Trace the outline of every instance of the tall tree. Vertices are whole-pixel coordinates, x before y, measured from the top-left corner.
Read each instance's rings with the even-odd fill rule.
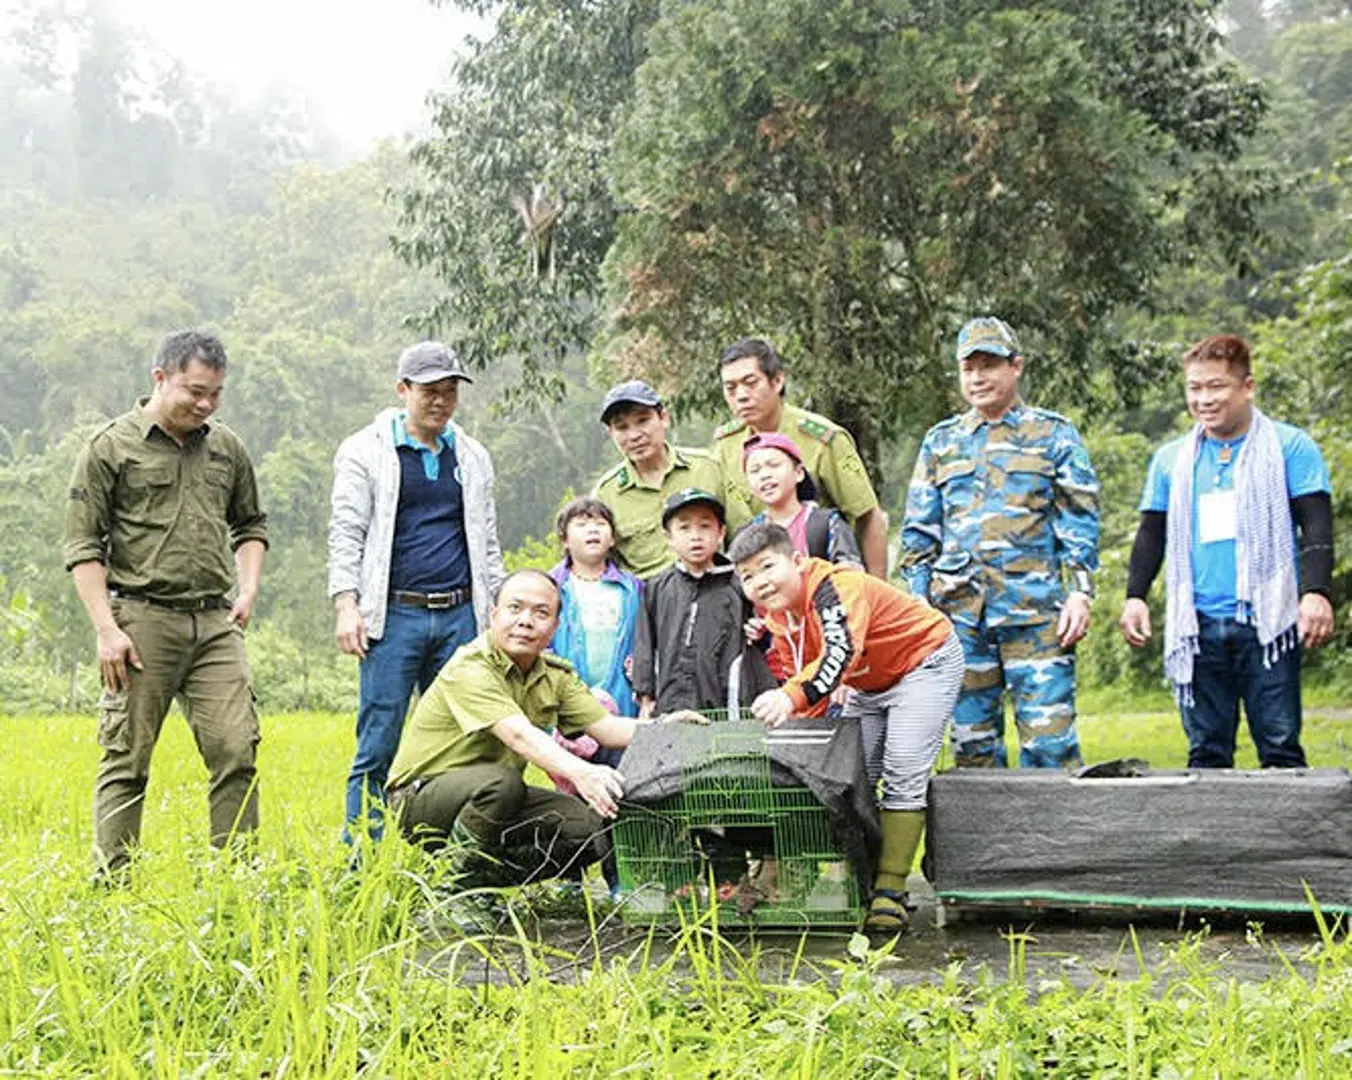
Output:
[[[519,385],[506,388],[509,408],[518,399],[558,398],[564,390],[564,364],[588,348],[599,325],[602,262],[614,236],[618,211],[609,185],[611,138],[619,112],[631,98],[634,72],[644,58],[646,33],[658,13],[658,0],[610,0],[578,3],[549,0],[511,0],[502,7],[493,36],[478,43],[456,64],[450,88],[434,97],[434,135],[412,149],[419,179],[404,190],[397,250],[414,265],[431,270],[444,286],[435,304],[423,316],[421,325],[447,336],[474,369],[509,360],[519,365]],[[559,211],[550,224],[548,260],[537,258],[539,233],[524,220],[519,204],[531,204],[538,195]],[[459,6],[478,11],[485,6],[468,0]]]
[[[627,213],[607,260],[614,310],[608,348],[627,368],[663,370],[672,384],[709,385],[689,378],[727,341],[751,329],[777,339],[794,359],[794,378],[815,403],[851,424],[865,447],[902,428],[923,426],[948,409],[950,338],[965,316],[996,310],[1020,328],[1034,348],[1033,380],[1046,396],[1084,383],[1093,366],[1094,333],[1117,305],[1146,302],[1161,270],[1208,243],[1239,259],[1253,216],[1242,170],[1229,169],[1262,112],[1260,91],[1214,58],[1215,35],[1195,4],[1096,4],[1073,15],[1047,3],[994,11],[986,4],[865,3],[826,7],[805,0],[689,4],[654,28],[634,101],[616,138],[616,184]],[[1120,353],[1109,367],[1128,390],[1139,375]]]
[[[992,4],[970,0],[871,0],[838,6],[791,0],[663,4],[517,0],[457,74],[457,88],[438,105],[436,135],[414,152],[424,180],[405,200],[403,254],[441,277],[447,296],[431,315],[483,365],[511,352],[525,357],[525,387],[557,392],[561,355],[599,338],[608,359],[681,390],[689,404],[712,406],[716,392],[706,367],[722,343],[753,330],[772,335],[794,359],[796,390],[852,427],[867,449],[899,426],[919,426],[945,407],[946,380],[934,366],[961,314],[996,307],[1018,323],[1067,386],[1080,384],[1090,367],[1093,330],[1115,305],[1146,300],[1162,268],[1207,246],[1241,262],[1264,186],[1235,162],[1263,114],[1263,94],[1219,57],[1214,2],[1158,0]],[[552,278],[530,260],[509,198],[538,182],[564,199]],[[1128,390],[1143,374],[1124,350],[1113,366]],[[608,295],[597,292],[602,257]]]

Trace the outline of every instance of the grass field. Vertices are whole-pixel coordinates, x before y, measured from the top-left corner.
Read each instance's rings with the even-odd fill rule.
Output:
[[[962,978],[952,969],[933,985],[897,988],[878,973],[879,956],[840,950],[839,959],[803,965],[792,979],[762,984],[752,955],[738,955],[706,927],[689,928],[659,953],[635,946],[580,965],[567,983],[536,976],[477,986],[447,977],[448,954],[481,946],[420,931],[437,870],[400,843],[388,843],[360,875],[349,873],[338,836],[342,787],[351,751],[350,719],[326,714],[269,717],[262,749],[263,827],[256,853],[249,859],[220,858],[205,845],[205,778],[182,720],[171,719],[159,749],[145,819],[145,847],[127,889],[108,892],[89,883],[90,799],[96,756],[92,718],[0,718],[12,751],[0,766],[0,1075],[132,1077],[570,1076],[869,1077],[1352,1077],[1352,945],[1339,931],[1311,937],[1306,964],[1264,984],[1219,980],[1182,945],[1171,975],[1121,981],[1106,975],[1087,990],[1056,982]],[[1081,725],[1087,758],[1138,755],[1160,766],[1181,764],[1185,753],[1176,715],[1087,717]],[[1343,720],[1317,715],[1308,721],[1307,747],[1315,764],[1344,764]],[[558,958],[556,946],[523,917],[519,932],[541,964]],[[1020,972],[1020,943],[1010,940],[1010,974]]]

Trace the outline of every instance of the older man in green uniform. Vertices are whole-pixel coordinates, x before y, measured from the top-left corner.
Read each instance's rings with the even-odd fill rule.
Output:
[[[593,764],[564,750],[551,736],[554,728],[566,736],[589,735],[605,747],[627,748],[638,721],[611,715],[564,660],[545,651],[557,625],[560,596],[557,584],[544,572],[527,568],[507,576],[491,609],[489,630],[457,651],[422,698],[405,728],[387,785],[389,804],[398,815],[403,836],[433,851],[449,844],[462,888],[521,884],[582,868],[604,855],[604,819],[615,818],[623,791],[622,775],[608,766]],[[571,783],[581,798],[527,785],[522,775],[527,762]]]
[[[257,596],[267,538],[252,465],[239,439],[223,425],[209,420],[219,405],[226,372],[226,353],[218,340],[198,331],[168,334],[155,354],[152,395],[95,433],[77,459],[69,491],[63,556],[96,634],[103,691],[98,739],[102,752],[95,792],[95,854],[101,874],[121,872],[139,835],[151,755],[172,700],[179,697],[208,771],[211,842],[220,847],[234,834],[252,832],[258,821],[255,751],[260,733],[242,635]]]
[[[616,519],[616,546],[622,561],[640,578],[648,579],[675,564],[675,556],[666,541],[662,526],[662,513],[667,499],[677,491],[694,488],[721,495],[725,504],[729,534],[750,520],[749,496],[733,486],[732,477],[710,451],[672,446],[667,440],[670,418],[657,392],[645,382],[634,380],[614,385],[604,398],[601,419],[625,460],[604,474],[595,486],[592,495],[610,507]],[[736,475],[740,477],[740,456]]]
[[[839,510],[855,528],[865,568],[877,577],[887,576],[887,520],[850,433],[827,418],[784,402],[786,376],[784,366],[771,344],[759,338],[747,338],[730,345],[719,362],[724,399],[736,417],[715,430],[712,449],[728,477],[730,489],[755,512],[764,508],[748,488],[742,470],[743,447],[752,435],[776,431],[791,437],[802,453],[802,464],[815,482],[819,502]]]

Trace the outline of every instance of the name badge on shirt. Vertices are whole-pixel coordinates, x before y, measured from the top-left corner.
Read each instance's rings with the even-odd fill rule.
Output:
[[[1201,494],[1198,503],[1198,541],[1202,544],[1224,541],[1233,541],[1236,537],[1236,515],[1237,505],[1236,490],[1231,489]]]

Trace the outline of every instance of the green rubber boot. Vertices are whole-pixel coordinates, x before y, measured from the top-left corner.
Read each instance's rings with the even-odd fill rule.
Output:
[[[884,809],[881,813],[882,844],[869,914],[865,917],[864,930],[871,934],[900,934],[909,927],[909,918],[906,908],[906,883],[924,830],[925,810],[901,811]]]

